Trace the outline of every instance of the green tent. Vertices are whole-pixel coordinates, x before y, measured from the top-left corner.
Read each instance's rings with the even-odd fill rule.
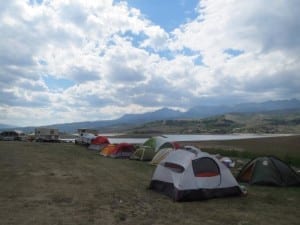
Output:
[[[131,159],[136,159],[146,161],[152,160],[152,159],[156,153],[157,152],[161,149],[164,148],[174,148],[173,144],[170,142],[165,138],[160,136],[155,136],[157,137],[152,137],[143,143],[143,145],[138,148],[137,149],[133,154],[131,157]]]
[[[154,165],[158,165],[161,161],[167,157],[169,153],[175,150],[176,149],[170,148],[163,148],[155,154],[150,163],[150,164]]]
[[[298,174],[291,168],[285,163],[279,159],[273,156],[269,156],[267,157],[258,157],[252,160],[243,167],[237,177],[237,181],[252,184],[262,185],[285,186],[295,186],[300,185],[300,178]]]

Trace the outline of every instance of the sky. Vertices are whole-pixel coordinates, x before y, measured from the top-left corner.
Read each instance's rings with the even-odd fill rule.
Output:
[[[96,1],[76,0],[11,0],[0,2],[0,123],[21,126],[39,126],[60,123],[115,119],[129,113],[142,113],[156,110],[165,107],[183,111],[197,105],[235,104],[242,102],[258,102],[296,98],[300,100],[300,7],[299,0],[262,0],[150,0],[100,0]]]

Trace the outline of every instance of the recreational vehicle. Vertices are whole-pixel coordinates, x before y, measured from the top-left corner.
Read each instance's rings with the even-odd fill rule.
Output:
[[[47,128],[41,127],[35,129],[35,140],[39,142],[58,142],[59,140],[59,133],[58,129],[51,128]]]
[[[82,129],[78,129],[78,135],[75,139],[75,144],[84,144],[88,145],[91,144],[92,139],[96,138],[98,133],[98,131],[93,129],[92,129],[80,128]]]
[[[0,139],[3,140],[10,141],[19,140],[21,141],[26,140],[26,136],[22,131],[14,130],[7,130],[9,131],[4,131],[0,133]]]

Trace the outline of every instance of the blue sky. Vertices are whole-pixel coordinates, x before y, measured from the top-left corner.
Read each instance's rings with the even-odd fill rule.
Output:
[[[197,6],[199,1],[195,0],[153,0],[149,1],[145,0],[128,0],[127,2],[129,6],[139,9],[146,18],[150,20],[155,24],[157,24],[168,32],[169,32],[175,29],[188,21],[196,18],[197,14],[195,10]],[[120,2],[119,0],[115,2]]]
[[[70,80],[62,78],[56,78],[50,75],[48,76],[44,76],[44,81],[48,88],[52,91],[60,91],[64,89],[66,89],[71,87],[76,84]]]
[[[24,126],[74,122],[79,121],[115,119],[127,113],[143,113],[165,107],[182,110],[201,104],[233,104],[243,102],[258,102],[283,99],[300,98],[300,54],[300,17],[300,6],[297,0],[284,1],[238,0],[150,0],[114,0],[91,1],[79,0],[68,1],[60,0],[13,0],[0,2],[0,123]]]

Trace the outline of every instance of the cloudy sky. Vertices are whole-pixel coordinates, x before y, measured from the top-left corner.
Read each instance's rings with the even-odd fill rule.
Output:
[[[93,120],[115,119],[126,113],[141,113],[165,107],[182,110],[201,104],[232,104],[242,102],[259,102],[270,100],[300,98],[300,7],[299,0],[199,0],[132,0],[126,1],[100,0],[96,1],[78,0],[12,0],[0,2],[0,123],[25,126]]]

